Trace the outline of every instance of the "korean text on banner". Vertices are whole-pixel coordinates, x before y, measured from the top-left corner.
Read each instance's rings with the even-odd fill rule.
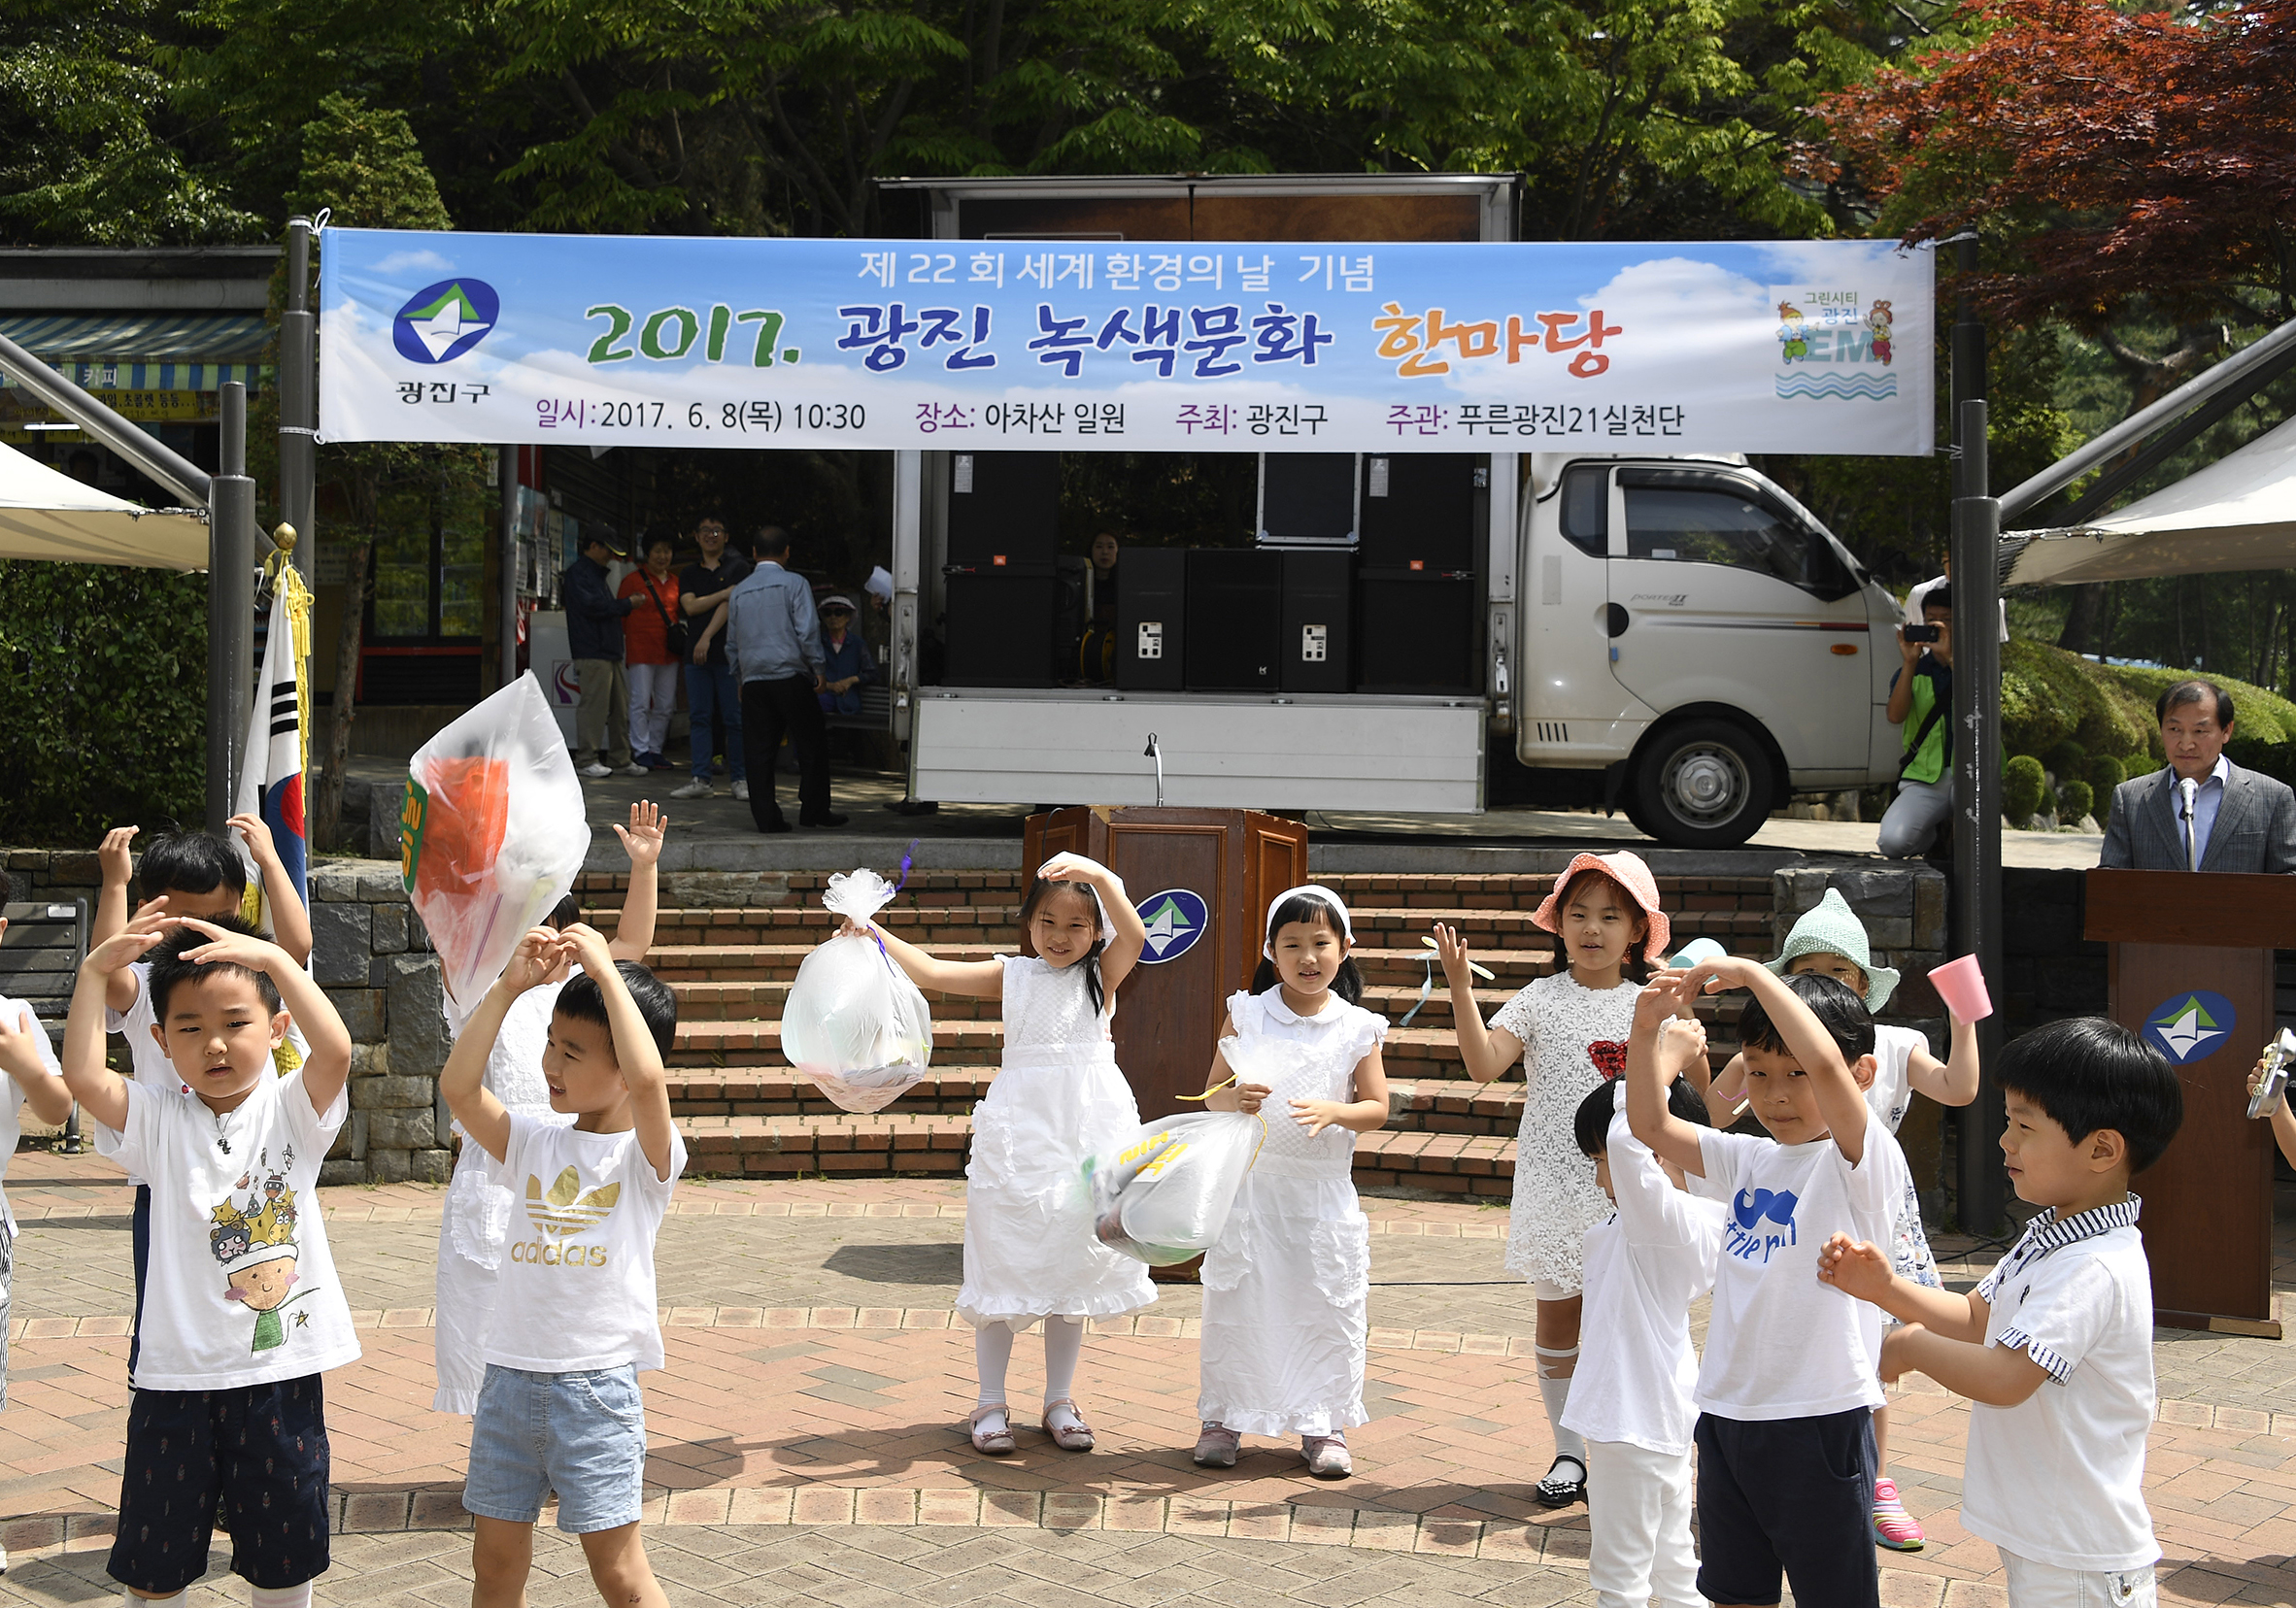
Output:
[[[1882,242],[1425,244],[926,242],[502,235],[330,229],[322,272],[321,434],[326,440],[820,449],[1339,452],[1729,452],[1921,455],[1932,451],[1934,304],[1931,257]]]

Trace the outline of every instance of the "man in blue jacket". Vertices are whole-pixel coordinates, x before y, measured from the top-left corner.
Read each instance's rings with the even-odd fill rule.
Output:
[[[607,777],[617,769],[637,777],[651,774],[646,767],[634,763],[628,741],[628,696],[622,620],[635,607],[635,598],[616,598],[609,585],[608,562],[620,553],[606,535],[585,536],[580,556],[562,572],[561,586],[570,651],[582,694],[577,712],[574,761],[579,775],[591,780]]]
[[[790,830],[776,799],[775,760],[786,730],[800,764],[798,825],[820,827],[843,826],[849,818],[831,812],[825,719],[817,697],[824,686],[825,659],[818,615],[809,584],[790,570],[790,537],[779,527],[765,526],[752,545],[757,566],[727,599],[727,656],[740,694],[753,819],[760,833]]]

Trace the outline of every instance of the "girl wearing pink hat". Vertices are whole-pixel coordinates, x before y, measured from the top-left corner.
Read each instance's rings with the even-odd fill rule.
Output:
[[[1537,1299],[1535,1342],[1540,1389],[1557,1451],[1553,1464],[1536,1491],[1542,1504],[1558,1508],[1585,1498],[1585,1442],[1561,1424],[1578,1353],[1583,1237],[1612,1210],[1574,1137],[1575,1112],[1590,1090],[1623,1072],[1639,986],[1668,951],[1671,930],[1647,865],[1631,852],[1576,854],[1565,868],[1532,921],[1556,935],[1558,968],[1516,994],[1486,1027],[1473,996],[1468,946],[1455,930],[1438,923],[1434,931],[1450,989],[1459,1049],[1470,1078],[1490,1084],[1522,1057],[1527,1087],[1518,1142],[1505,1265],[1534,1284]]]

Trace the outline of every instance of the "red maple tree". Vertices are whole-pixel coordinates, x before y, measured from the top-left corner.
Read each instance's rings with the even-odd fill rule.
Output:
[[[2271,0],[2131,17],[2104,0],[1973,0],[1953,15],[1941,48],[1824,99],[1816,109],[1836,142],[1833,151],[1808,153],[1807,172],[1877,203],[1876,224],[1914,242],[1976,228],[1986,241],[1988,269],[1972,288],[1990,315],[2019,324],[2059,318],[2096,333],[2137,297],[2182,324],[2273,324],[2296,316],[2296,0]]]

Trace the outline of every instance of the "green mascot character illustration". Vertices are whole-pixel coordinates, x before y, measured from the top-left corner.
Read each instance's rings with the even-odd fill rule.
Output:
[[[255,1316],[251,1354],[284,1346],[287,1336],[283,1309],[314,1291],[294,1290],[298,1282],[294,1190],[276,1173],[265,1180],[259,1193],[251,1189],[243,1206],[230,1197],[212,1209],[211,1251],[226,1278],[225,1299],[242,1303]],[[243,1176],[239,1188],[249,1189],[252,1181]]]
[[[1780,302],[1777,309],[1780,319],[1777,335],[1782,347],[1781,360],[1787,363],[1808,355],[1806,317],[1802,311],[1791,303]]]

